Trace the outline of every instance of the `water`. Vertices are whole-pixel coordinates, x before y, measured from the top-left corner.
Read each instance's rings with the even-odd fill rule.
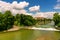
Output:
[[[60,32],[54,31],[46,31],[34,30],[25,30],[27,29],[23,30],[22,28],[22,30],[14,32],[1,33],[0,34],[0,40],[60,40]]]
[[[50,31],[44,30],[46,31],[40,30],[33,30],[21,29],[21,30],[13,32],[5,32],[7,33],[0,32],[0,40],[60,40],[60,31]],[[46,27],[50,27],[48,26],[53,27],[53,25],[49,24],[51,25],[47,24],[49,25],[46,25]],[[44,27],[45,27],[45,25],[41,25]],[[40,25],[40,27],[41,27],[41,26]]]

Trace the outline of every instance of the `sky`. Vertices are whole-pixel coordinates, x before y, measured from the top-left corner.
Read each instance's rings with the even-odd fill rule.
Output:
[[[51,16],[49,17],[50,19],[52,14],[56,12],[60,12],[60,0],[0,0],[0,11],[3,12],[7,10],[9,10],[13,13],[15,14],[19,13],[28,14],[35,16],[43,16],[45,17]],[[44,16],[45,15],[47,16]]]
[[[48,12],[55,11],[59,12],[60,10],[58,9],[54,9],[54,6],[56,6],[56,4],[60,4],[58,1],[60,0],[1,0],[3,1],[13,3],[11,2],[17,1],[18,3],[21,2],[25,1],[29,3],[29,4],[28,8],[36,5],[37,7],[39,4],[40,7],[40,11],[43,12]]]

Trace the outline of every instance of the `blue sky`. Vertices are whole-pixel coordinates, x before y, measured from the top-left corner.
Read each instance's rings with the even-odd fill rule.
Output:
[[[20,2],[23,1],[29,2],[29,6],[25,8],[28,9],[30,7],[37,5],[41,6],[40,7],[40,12],[52,12],[56,11],[59,12],[60,10],[60,9],[54,9],[54,7],[57,3],[57,0],[1,0],[3,1],[12,3],[14,1]]]

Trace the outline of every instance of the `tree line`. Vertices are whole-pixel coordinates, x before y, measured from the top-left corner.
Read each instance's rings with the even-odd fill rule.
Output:
[[[27,26],[31,26],[36,24],[36,20],[32,17],[33,16],[21,14],[11,15],[13,14],[9,11],[5,11],[4,13],[0,12],[0,31],[7,30],[13,27],[13,25],[20,26],[22,25]]]
[[[13,25],[20,26],[25,26],[23,27],[27,26],[27,27],[36,25],[37,23],[39,26],[42,20],[44,23],[48,21],[51,21],[51,19],[45,19],[47,18],[39,19],[40,18],[36,19],[34,18],[30,15],[18,14],[14,15],[11,13],[12,12],[8,10],[4,12],[5,13],[0,12],[0,31],[7,30],[14,27],[13,26]]]

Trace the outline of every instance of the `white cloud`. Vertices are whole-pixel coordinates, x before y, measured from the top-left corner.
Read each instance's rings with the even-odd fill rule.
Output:
[[[10,10],[11,12],[15,14],[20,13],[26,13],[26,11],[27,10],[23,9],[29,5],[29,3],[24,1],[19,3],[18,4],[15,0],[13,3],[9,3],[2,1],[0,1],[0,12],[5,12],[6,10]]]
[[[34,15],[32,16],[36,17],[40,17],[49,18],[53,18],[53,14],[56,12],[39,12]]]
[[[19,13],[26,14],[27,12],[27,11],[23,9],[19,11]]]
[[[13,8],[23,9],[24,8],[28,6],[29,4],[29,3],[25,1],[18,3],[15,1],[11,4]]]
[[[29,15],[33,16],[33,14],[31,13],[27,13],[24,15]]]
[[[16,13],[21,14],[26,14],[27,13],[26,10],[22,9],[23,10],[18,10],[12,9],[14,10],[9,10],[14,14],[18,14]]]
[[[39,11],[40,7],[41,6],[32,6],[34,7],[30,7],[29,10],[30,11],[32,12]]]
[[[0,1],[0,12],[4,12],[8,10],[10,10],[13,14],[13,15],[18,13],[19,14],[32,15],[32,13],[27,13],[27,10],[23,9],[29,5],[29,3],[24,1],[22,2],[17,3],[17,1],[12,2],[14,3],[9,3],[2,1]]]
[[[11,7],[10,3],[5,2],[1,1],[0,2],[0,9],[1,11],[10,10],[11,8]]]

